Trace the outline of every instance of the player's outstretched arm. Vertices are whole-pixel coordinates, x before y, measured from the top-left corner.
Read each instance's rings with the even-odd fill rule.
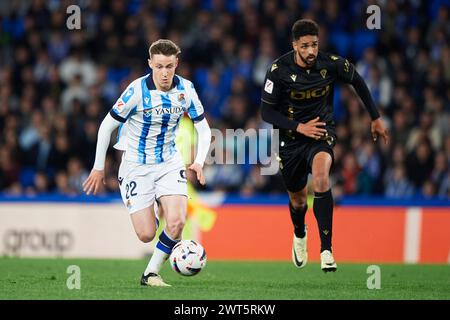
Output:
[[[92,169],[91,172],[88,177],[83,183],[83,191],[89,196],[92,192],[95,196],[100,189],[101,183],[105,184],[104,175],[104,170],[100,170]]]
[[[363,102],[372,119],[371,126],[371,131],[374,142],[377,140],[378,136],[382,136],[386,145],[389,141],[389,135],[387,130],[378,111],[372,98],[369,90],[367,86],[361,76],[355,70],[353,78],[351,82],[350,82],[359,96]]]
[[[210,147],[211,137],[211,131],[207,121],[204,117],[201,121],[194,122],[194,126],[197,132],[198,140],[197,154],[193,164],[187,168],[194,171],[200,184],[205,185],[205,178],[203,172],[203,165]]]
[[[104,172],[105,160],[107,151],[110,141],[111,133],[119,126],[120,122],[116,120],[108,113],[102,122],[99,129],[98,133],[98,137],[96,149],[96,154],[94,166],[90,174],[87,179],[83,183],[83,190],[88,196],[92,193],[95,195],[100,190],[101,184],[104,184]]]
[[[377,141],[378,136],[382,136],[385,144],[388,144],[389,142],[389,135],[387,129],[386,129],[382,120],[380,116],[379,118],[371,122],[371,130],[372,136],[374,141]]]

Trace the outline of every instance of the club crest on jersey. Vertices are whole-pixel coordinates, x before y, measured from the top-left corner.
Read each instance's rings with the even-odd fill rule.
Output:
[[[181,103],[182,102],[185,100],[185,97],[183,93],[180,93],[178,99]]]
[[[325,69],[324,69],[320,70],[320,72],[321,76],[325,79],[327,72],[327,70]]]

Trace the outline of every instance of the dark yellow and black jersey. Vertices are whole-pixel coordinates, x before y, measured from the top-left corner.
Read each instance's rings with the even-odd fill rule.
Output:
[[[262,105],[278,111],[280,115],[288,121],[277,121],[272,119],[279,115],[263,113],[263,120],[273,124],[275,128],[281,129],[281,134],[296,134],[295,129],[298,123],[305,123],[317,117],[322,121],[327,123],[327,127],[332,126],[333,114],[333,93],[335,82],[342,82],[352,84],[366,105],[372,117],[376,118],[379,116],[366,85],[355,69],[354,65],[347,60],[339,56],[322,52],[319,52],[315,63],[311,68],[303,68],[296,64],[293,50],[274,61],[268,70],[262,92]]]
[[[309,69],[303,68],[296,64],[294,58],[294,50],[274,61],[267,73],[262,94],[262,98],[263,102],[274,105],[280,112],[297,121],[303,123],[318,117],[325,122],[331,122],[333,109],[332,102],[334,85],[336,81],[340,81],[351,83],[355,71],[355,67],[347,60],[335,55],[319,52],[314,66]]]

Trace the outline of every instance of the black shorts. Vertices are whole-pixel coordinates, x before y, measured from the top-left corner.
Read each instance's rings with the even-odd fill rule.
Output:
[[[303,189],[307,185],[308,174],[312,172],[312,162],[315,155],[319,152],[323,151],[330,154],[334,164],[334,157],[333,148],[336,142],[336,136],[334,135],[328,141],[324,140],[316,140],[304,137],[298,141],[291,141],[280,137],[279,154],[280,169],[286,189],[290,192],[297,192]]]

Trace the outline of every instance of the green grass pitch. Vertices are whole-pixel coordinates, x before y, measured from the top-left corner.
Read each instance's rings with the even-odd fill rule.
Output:
[[[303,269],[298,269],[288,262],[223,262],[209,261],[205,269],[195,277],[183,277],[172,271],[167,262],[161,273],[162,277],[173,286],[169,288],[143,287],[139,285],[140,276],[147,263],[147,260],[107,260],[85,259],[25,259],[0,257],[0,299],[141,299],[186,300],[233,299],[248,300],[273,300],[284,299],[288,300],[319,299],[450,299],[450,265],[398,265],[380,264],[381,272],[381,289],[368,290],[366,281],[370,275],[367,271],[368,264],[338,264],[338,272],[324,274],[317,263],[310,263]],[[71,265],[78,265],[81,271],[81,289],[68,290],[66,283],[69,276],[66,269]]]

